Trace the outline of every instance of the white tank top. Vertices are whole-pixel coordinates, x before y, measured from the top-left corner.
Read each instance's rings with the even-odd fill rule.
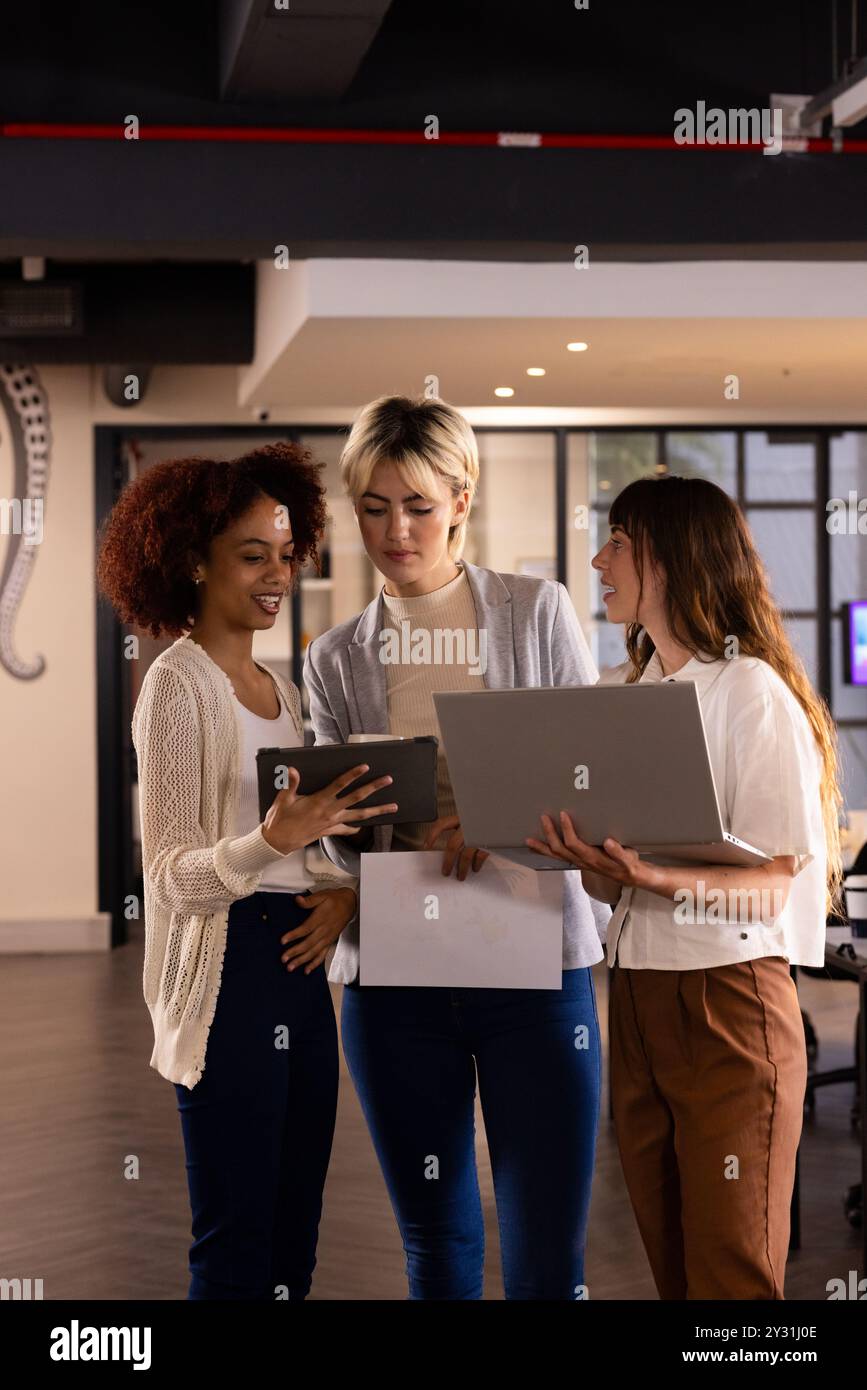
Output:
[[[303,742],[297,731],[290,712],[278,690],[281,712],[277,717],[270,719],[259,716],[248,709],[234,696],[243,740],[240,763],[241,773],[239,796],[237,835],[243,835],[256,828],[260,823],[256,766],[256,751],[263,747],[300,747]],[[316,881],[305,866],[303,849],[299,849],[279,860],[269,863],[263,871],[257,891],[297,893],[316,886]]]

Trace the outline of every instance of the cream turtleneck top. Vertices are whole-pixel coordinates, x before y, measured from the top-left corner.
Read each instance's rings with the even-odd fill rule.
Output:
[[[455,578],[431,593],[407,598],[391,596],[384,589],[382,597],[387,624],[397,635],[391,645],[396,659],[385,662],[387,690],[388,732],[399,738],[432,735],[440,739],[437,767],[438,817],[457,814],[433,698],[433,692],[478,690],[484,688],[485,648],[480,639],[472,593],[463,568]],[[393,848],[407,850],[421,850],[430,823],[408,823],[394,827]]]

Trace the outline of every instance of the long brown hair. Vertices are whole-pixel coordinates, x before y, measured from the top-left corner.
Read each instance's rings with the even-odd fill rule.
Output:
[[[767,574],[740,509],[721,488],[706,479],[668,476],[636,480],[625,488],[611,504],[608,524],[622,528],[630,539],[640,587],[643,583],[644,563],[649,559],[662,566],[666,577],[664,603],[668,626],[675,640],[694,655],[730,657],[733,637],[739,654],[766,661],[785,682],[806,714],[822,757],[821,798],[828,859],[827,910],[839,910],[842,873],[839,821],[842,799],[836,727],[826,702],[816,693],[788,637],[779,611],[770,594]],[[626,648],[632,667],[627,681],[638,680],[655,650],[655,644],[639,623],[631,622],[626,629]]]

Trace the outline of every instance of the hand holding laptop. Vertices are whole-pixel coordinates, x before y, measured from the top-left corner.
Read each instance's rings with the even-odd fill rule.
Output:
[[[544,841],[529,837],[524,841],[530,849],[547,857],[559,859],[587,873],[598,875],[622,887],[648,887],[653,873],[653,866],[642,860],[636,850],[622,845],[611,837],[605,839],[601,848],[587,844],[578,837],[568,812],[560,811],[559,816],[559,827],[555,826],[553,818],[544,813],[541,818]]]

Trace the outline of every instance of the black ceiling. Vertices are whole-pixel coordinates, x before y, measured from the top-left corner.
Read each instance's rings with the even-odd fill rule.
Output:
[[[670,133],[673,110],[701,98],[724,107],[767,103],[770,92],[814,92],[832,81],[831,0],[733,0],[717,5],[689,0],[594,0],[587,11],[577,11],[569,0],[397,0],[374,7],[385,13],[345,95],[339,100],[298,99],[288,73],[285,95],[270,102],[220,99],[220,44],[230,30],[226,16],[248,7],[202,0],[149,0],[145,3],[32,1],[4,11],[0,47],[0,120],[113,122],[130,110],[153,122],[415,128],[433,111],[447,128]],[[354,17],[372,8],[361,1],[291,0],[286,12],[271,11],[264,30],[271,47],[279,34],[288,59],[298,33],[309,43],[308,19],[329,24],[335,52],[344,48]],[[849,53],[848,0],[838,0],[838,66]]]
[[[570,0],[291,0],[285,14],[264,0],[55,3],[6,9],[0,34],[0,128],[14,122],[119,123],[131,113],[146,125],[323,127],[333,130],[420,130],[427,116],[437,115],[441,129],[672,135],[674,110],[684,105],[767,106],[771,92],[816,93],[839,74],[850,51],[850,5],[839,0],[835,68],[832,61],[831,0],[735,0],[712,6],[697,0],[590,0],[589,10],[577,10]],[[0,133],[0,259],[40,254],[65,260],[238,260],[268,256],[284,242],[293,256],[360,255],[561,259],[586,242],[597,259],[689,259],[707,255],[857,257],[867,255],[867,156],[707,150],[540,150],[334,144],[292,144],[11,138]],[[264,98],[282,80],[284,94]]]

